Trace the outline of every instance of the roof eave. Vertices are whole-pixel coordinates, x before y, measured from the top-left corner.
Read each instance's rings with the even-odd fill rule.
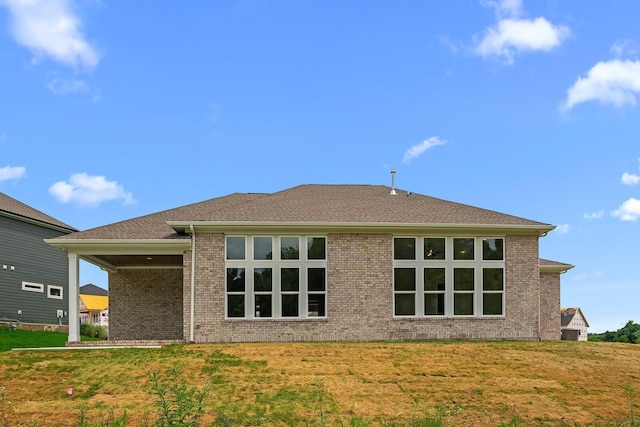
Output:
[[[192,226],[195,230],[203,232],[222,232],[226,233],[241,232],[289,232],[382,232],[405,233],[417,233],[432,232],[458,234],[480,233],[489,234],[507,234],[536,235],[543,236],[556,227],[546,224],[462,224],[440,223],[401,223],[379,222],[293,222],[271,221],[167,221],[168,225],[178,232],[189,233]]]
[[[191,240],[188,238],[180,239],[44,239],[45,243],[68,252],[84,255],[117,255],[125,253],[129,255],[181,255],[185,250],[189,250],[191,246]]]
[[[568,264],[558,264],[556,265],[540,265],[540,272],[543,273],[557,273],[562,274],[575,267],[574,265]]]

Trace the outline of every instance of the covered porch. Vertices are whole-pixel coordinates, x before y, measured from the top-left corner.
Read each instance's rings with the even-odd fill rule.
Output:
[[[80,316],[79,311],[80,259],[99,267],[108,273],[110,326],[109,331],[109,340],[119,341],[167,340],[174,341],[184,341],[183,315],[184,309],[184,300],[183,277],[185,253],[191,250],[191,237],[183,234],[180,238],[168,239],[132,240],[117,239],[93,240],[51,239],[46,242],[67,252],[69,272],[69,336],[67,340],[71,343],[80,342]]]

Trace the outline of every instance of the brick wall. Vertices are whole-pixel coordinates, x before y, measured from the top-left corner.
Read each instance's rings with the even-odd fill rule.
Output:
[[[561,340],[561,325],[560,302],[560,273],[540,273],[541,289],[540,297],[541,303],[541,316],[540,339],[545,340]]]
[[[183,304],[182,306],[183,276],[183,269],[132,269],[119,271],[109,274],[109,309],[110,317],[109,340],[169,340],[182,339]]]
[[[478,319],[394,319],[392,311],[392,271],[392,234],[363,234],[333,233],[328,235],[327,270],[327,319],[285,320],[279,319],[244,320],[240,319],[225,320],[224,305],[225,292],[224,235],[217,233],[197,233],[196,238],[196,277],[194,340],[198,342],[277,341],[328,341],[454,339],[514,339],[539,340],[540,315],[540,286],[537,236],[507,236],[505,243],[506,265],[506,315],[500,318]],[[191,272],[191,254],[184,255],[183,288],[183,308],[185,315],[182,324],[182,333],[186,340],[189,336],[189,327]]]

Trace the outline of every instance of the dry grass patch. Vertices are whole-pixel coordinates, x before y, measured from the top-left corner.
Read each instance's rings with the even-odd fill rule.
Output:
[[[49,352],[0,353],[0,386],[4,386],[12,403],[14,422],[18,425],[72,425],[82,404],[86,406],[88,421],[98,423],[110,414],[127,414],[128,425],[142,425],[153,419],[156,410],[149,377],[154,373],[162,376],[174,368],[181,372],[180,380],[191,386],[208,390],[208,402],[202,426],[223,419],[235,425],[348,425],[351,419],[364,420],[372,425],[408,422],[413,418],[439,412],[445,414],[445,425],[495,426],[517,422],[521,425],[618,425],[628,421],[640,403],[640,346],[607,343],[529,342],[413,342],[408,343],[261,343],[169,346],[159,350],[132,349]],[[67,387],[73,387],[73,395],[67,394]]]

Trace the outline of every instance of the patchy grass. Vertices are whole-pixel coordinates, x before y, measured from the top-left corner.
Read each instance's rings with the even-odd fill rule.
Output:
[[[126,415],[127,425],[147,425],[156,413],[152,379],[154,374],[165,377],[171,373],[180,372],[176,381],[207,394],[201,424],[272,426],[300,425],[317,426],[350,425],[355,426],[458,425],[493,426],[539,425],[548,426],[628,426],[640,416],[640,346],[614,343],[528,342],[414,342],[406,343],[278,343],[175,345],[156,350],[136,349],[0,353],[0,386],[6,389],[6,401],[11,400],[12,425],[71,425],[81,412],[84,422],[94,425],[106,419]]]

